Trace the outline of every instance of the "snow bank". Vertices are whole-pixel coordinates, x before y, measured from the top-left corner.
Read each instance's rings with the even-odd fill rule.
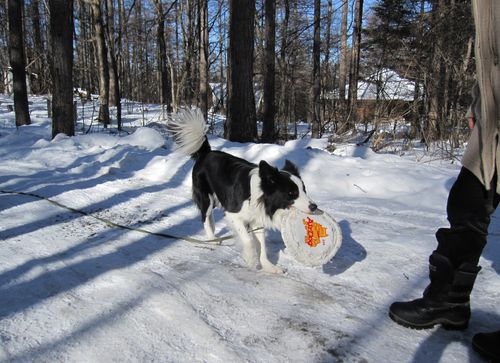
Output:
[[[118,144],[125,144],[133,146],[141,147],[151,151],[157,148],[163,147],[165,143],[163,136],[156,131],[150,128],[145,127],[141,127],[136,130],[133,134],[123,138],[119,140]]]
[[[77,143],[83,147],[87,148],[98,147],[110,148],[119,145],[127,145],[139,147],[151,151],[164,146],[165,140],[161,134],[154,130],[146,127],[139,127],[133,134],[123,137],[117,137],[116,135],[102,134],[92,134],[76,136],[75,138]]]

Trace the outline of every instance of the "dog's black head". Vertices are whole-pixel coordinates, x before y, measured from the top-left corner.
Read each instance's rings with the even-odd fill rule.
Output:
[[[261,180],[261,188],[263,192],[262,200],[265,206],[266,212],[271,218],[278,209],[286,209],[294,207],[306,213],[313,212],[317,209],[317,205],[310,200],[306,193],[306,189],[296,166],[287,159],[285,165],[281,171],[262,160],[259,165],[259,176]]]

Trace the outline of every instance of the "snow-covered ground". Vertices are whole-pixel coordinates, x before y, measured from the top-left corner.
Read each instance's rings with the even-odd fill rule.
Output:
[[[92,217],[104,218],[115,223],[173,235],[205,238],[197,210],[191,202],[191,160],[173,152],[172,142],[152,128],[143,127],[130,134],[91,133],[70,138],[60,135],[52,141],[43,98],[32,98],[32,125],[14,129],[13,113],[6,110],[7,96],[0,96],[0,190],[32,193],[89,214],[85,216],[32,196],[0,193],[0,362],[481,362],[469,345],[475,332],[500,328],[500,217],[493,216],[490,240],[481,260],[482,268],[472,295],[473,313],[469,329],[461,333],[439,328],[423,331],[405,329],[392,322],[387,315],[388,306],[395,300],[419,297],[427,283],[427,258],[435,247],[434,230],[446,225],[445,200],[460,167],[447,161],[421,162],[421,157],[410,151],[404,155],[376,154],[366,147],[339,144],[333,154],[325,151],[326,141],[306,138],[280,146],[265,144],[237,144],[212,136],[212,147],[257,162],[263,158],[280,167],[287,158],[298,164],[310,196],[342,226],[343,244],[333,260],[321,268],[305,267],[290,257],[278,232],[269,233],[270,259],[288,270],[283,276],[246,269],[238,242],[230,238],[219,246],[203,245],[112,227]],[[132,108],[126,115],[126,126],[160,121],[157,113]],[[230,233],[220,212],[216,214],[216,226],[219,237]]]

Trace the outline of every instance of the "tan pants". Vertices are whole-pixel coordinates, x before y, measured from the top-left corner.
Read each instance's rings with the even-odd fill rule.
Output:
[[[473,172],[487,188],[500,164],[499,151],[499,144],[497,137],[500,126],[500,0],[472,0],[476,32],[475,50],[477,79],[481,96],[481,120],[473,132],[469,146],[463,161],[463,165]],[[496,187],[497,193],[500,192],[500,180]]]

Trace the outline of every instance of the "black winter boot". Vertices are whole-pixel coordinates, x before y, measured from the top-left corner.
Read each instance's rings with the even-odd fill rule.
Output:
[[[456,270],[448,258],[434,251],[429,260],[429,275],[431,283],[425,290],[422,298],[407,302],[396,302],[391,305],[389,311],[389,317],[397,323],[406,327],[417,329],[428,329],[440,323],[444,328],[458,330],[467,328],[470,316],[470,310],[469,299],[475,279],[480,268],[467,263],[461,265]]]
[[[500,362],[500,331],[489,333],[479,333],[474,336],[472,340],[472,345],[475,351],[483,356],[493,362]]]

